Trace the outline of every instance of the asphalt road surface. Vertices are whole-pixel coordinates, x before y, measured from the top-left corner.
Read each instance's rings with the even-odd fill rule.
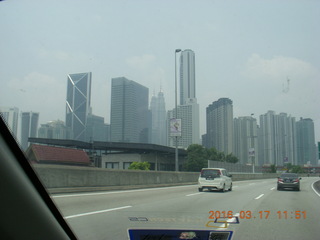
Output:
[[[233,231],[233,239],[261,239],[265,240],[272,239],[320,239],[320,194],[313,189],[313,183],[320,179],[315,177],[306,177],[301,180],[301,191],[288,190],[276,191],[276,179],[244,181],[234,182],[232,192],[198,192],[197,185],[132,190],[55,195],[51,195],[61,212],[79,239],[128,239],[128,229],[178,229],[224,231]]]

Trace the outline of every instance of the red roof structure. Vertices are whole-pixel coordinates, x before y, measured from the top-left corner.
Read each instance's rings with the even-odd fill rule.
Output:
[[[27,149],[26,154],[29,160],[34,163],[59,164],[65,165],[80,166],[90,166],[91,164],[90,160],[86,152],[83,150],[68,148],[56,147],[50,146],[33,144]]]

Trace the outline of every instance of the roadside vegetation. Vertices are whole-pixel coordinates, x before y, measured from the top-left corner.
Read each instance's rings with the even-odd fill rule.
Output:
[[[132,162],[129,167],[128,169],[133,170],[150,170],[150,163],[146,162]]]
[[[305,173],[305,172],[302,166],[296,165],[292,165],[291,163],[287,163],[289,164],[286,164],[284,170],[289,173]],[[277,168],[275,164],[271,164],[273,165],[270,165],[270,173],[276,173],[278,169]]]
[[[207,167],[208,162],[207,161],[209,160],[225,162],[233,163],[237,163],[239,160],[238,158],[231,154],[227,154],[227,155],[223,152],[218,151],[214,148],[209,148],[211,149],[206,148],[201,145],[197,144],[191,144],[187,149],[187,161],[184,168],[184,171],[188,171],[197,172],[201,170],[203,168]]]

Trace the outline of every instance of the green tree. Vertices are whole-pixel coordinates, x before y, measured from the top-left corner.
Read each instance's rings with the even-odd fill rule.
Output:
[[[207,166],[207,155],[208,157],[207,151],[202,145],[196,144],[191,144],[187,149],[187,159],[184,170],[189,171],[193,171],[198,172],[203,168]]]
[[[302,167],[297,165],[293,165],[291,169],[291,172],[294,173],[304,173],[304,171]]]
[[[206,149],[207,155],[208,160],[219,161],[218,150],[217,152],[216,148],[213,147],[209,149]]]
[[[226,160],[226,156],[224,152],[218,152],[218,157],[217,161],[225,162]]]
[[[128,169],[133,170],[150,170],[150,163],[148,162],[132,162],[129,167]]]
[[[291,172],[293,167],[294,166],[290,163],[288,163],[284,166],[286,166],[287,172]]]
[[[277,172],[277,168],[273,163],[270,167],[270,172],[272,173],[276,173]]]
[[[240,160],[238,158],[231,154],[229,154],[225,156],[225,161],[228,162],[232,163],[236,163]]]

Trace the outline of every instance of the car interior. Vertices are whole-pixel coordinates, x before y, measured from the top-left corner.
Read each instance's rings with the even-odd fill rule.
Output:
[[[2,239],[78,239],[68,225],[53,202],[23,153],[14,138],[11,134],[2,118],[0,116],[0,164],[1,162],[0,173],[1,179],[0,183],[1,195],[0,199],[1,209],[1,215],[0,234]]]

